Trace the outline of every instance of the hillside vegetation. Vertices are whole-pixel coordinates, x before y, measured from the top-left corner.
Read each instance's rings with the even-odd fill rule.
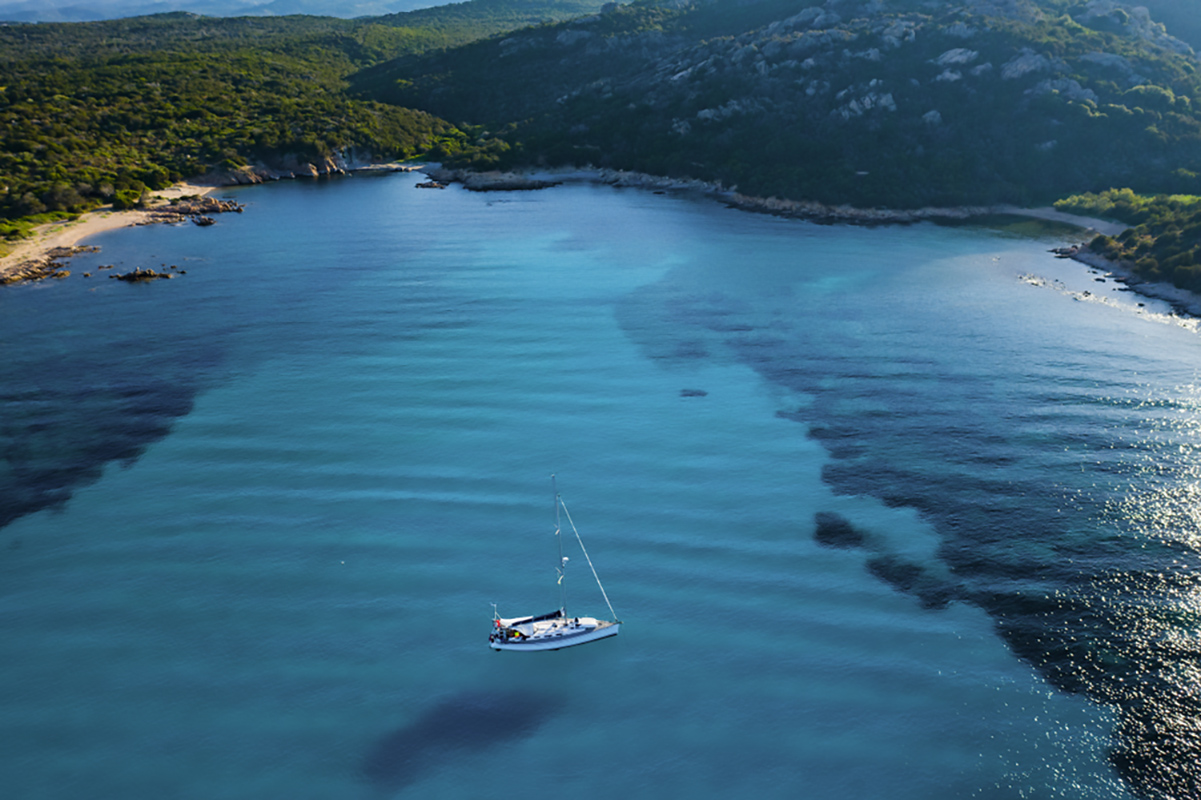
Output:
[[[584,163],[723,182],[749,194],[899,208],[1003,202],[1035,205],[1071,194],[1127,185],[1140,192],[1201,193],[1201,91],[1196,54],[1138,8],[1104,0],[1078,4],[1056,0],[970,0],[966,3],[836,0],[817,5],[801,0],[718,0],[679,8],[643,0],[601,15],[534,29],[376,68],[353,79],[363,96],[425,109],[444,118],[485,123],[497,141],[459,160],[478,166]]]
[[[1161,214],[1128,221],[1136,230],[1095,245],[1106,254],[1133,260],[1145,274],[1201,289],[1189,268],[1201,262],[1186,196],[1201,195],[1201,62],[1187,41],[1201,35],[1194,0],[1150,0],[1151,9],[1112,0],[825,0],[642,0],[623,6],[594,0],[477,0],[408,13],[353,20],[303,16],[224,19],[177,13],[96,23],[0,26],[0,234],[19,235],[39,220],[112,202],[119,207],[137,203],[145,188],[253,162],[267,164],[336,163],[338,158],[389,159],[425,154],[460,167],[592,165],[714,181],[749,195],[903,209],[934,205],[1041,204],[1070,195],[1080,209],[1110,217],[1126,213],[1118,201],[1099,211],[1116,187],[1129,187],[1128,197],[1163,195]]]
[[[1180,288],[1201,293],[1201,195],[1161,195],[1150,197],[1138,195],[1128,189],[1069,197],[1056,203],[1056,208],[1067,212],[1112,218],[1132,225],[1118,237],[1098,236],[1088,245],[1092,251],[1109,259],[1130,263],[1138,275],[1149,280],[1170,282]]]
[[[354,72],[400,55],[432,51],[545,20],[576,15],[598,7],[588,0],[477,0],[467,3],[364,20],[305,17],[221,19],[179,13],[95,23],[0,26],[0,233],[19,234],[48,214],[75,213],[112,200],[120,206],[136,202],[146,186],[157,188],[213,168],[235,167],[253,160],[318,160],[345,151],[380,158],[405,158],[465,137],[453,126],[425,112],[348,95],[346,78]]]

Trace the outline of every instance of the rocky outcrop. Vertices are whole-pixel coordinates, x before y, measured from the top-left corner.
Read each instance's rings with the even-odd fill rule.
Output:
[[[315,178],[325,175],[345,174],[351,169],[340,155],[327,156],[317,159],[308,159],[292,154],[268,161],[261,161],[226,170],[219,170],[208,173],[200,179],[207,183],[220,186],[241,185],[251,185],[284,179],[305,178]]]
[[[262,160],[232,169],[215,170],[189,180],[200,185],[221,186],[253,185],[280,180],[303,178],[316,178],[333,175],[343,175],[356,172],[393,171],[413,171],[422,167],[378,160],[369,153],[349,148],[347,150],[317,159],[312,159],[291,154],[272,159]]]
[[[560,181],[532,176],[518,172],[485,171],[479,172],[462,169],[456,170],[439,167],[424,170],[437,183],[457,182],[469,190],[482,192],[491,191],[536,190],[558,185]]]
[[[151,208],[146,213],[146,218],[143,224],[167,224],[182,223],[190,220],[200,226],[214,225],[215,221],[208,214],[235,213],[242,213],[244,206],[234,201],[202,196],[180,198],[168,204]]]
[[[170,279],[175,276],[168,272],[157,272],[152,269],[136,269],[130,272],[121,274],[112,274],[108,278],[131,283],[146,282],[162,279]]]
[[[596,173],[596,181],[620,188],[641,188],[656,191],[683,191],[722,196],[727,196],[728,192],[720,182],[710,182],[687,178],[672,178],[631,171],[603,169]]]
[[[1073,15],[1077,22],[1095,25],[1098,21],[1105,20],[1111,28],[1152,43],[1160,47],[1188,56],[1195,55],[1191,46],[1173,36],[1169,35],[1163,25],[1152,20],[1149,10],[1144,6],[1111,0],[1093,0],[1085,4],[1082,12],[1077,9],[1073,9]]]
[[[0,285],[40,281],[47,278],[65,278],[71,274],[61,259],[69,258],[82,253],[98,252],[99,248],[95,246],[75,246],[54,248],[37,257],[18,264],[10,270],[0,275]]]

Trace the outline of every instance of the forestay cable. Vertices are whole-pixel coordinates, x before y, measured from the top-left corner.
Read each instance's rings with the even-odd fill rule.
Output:
[[[617,622],[617,616],[609,600],[597,573],[593,565],[576,527],[564,502],[559,496],[558,501],[575,534],[595,579],[610,610],[613,620]]]

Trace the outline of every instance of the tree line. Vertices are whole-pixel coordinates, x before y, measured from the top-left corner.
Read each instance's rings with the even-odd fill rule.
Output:
[[[402,159],[421,154],[456,150],[468,136],[455,126],[426,112],[351,94],[348,76],[396,57],[448,47],[540,21],[577,15],[599,5],[585,0],[477,0],[469,3],[363,20],[308,17],[223,19],[179,13],[93,23],[0,25],[0,236],[21,236],[36,224],[111,203],[118,209],[139,203],[145,191],[208,172],[284,156],[317,159],[353,148],[381,159]]]

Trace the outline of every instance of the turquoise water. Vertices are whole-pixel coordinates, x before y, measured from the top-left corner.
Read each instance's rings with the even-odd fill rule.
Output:
[[[414,191],[412,175],[268,185],[229,193],[249,207],[209,228],[142,227],[99,236],[100,254],[75,259],[69,280],[0,292],[1,523],[0,770],[9,797],[647,797],[1116,798],[1196,787],[1191,697],[1196,660],[1196,527],[1189,502],[1197,484],[1197,331],[1044,251],[1062,239],[987,228],[822,226],[734,212],[710,201],[581,185],[528,194]],[[557,605],[550,476],[553,472],[624,627],[617,639],[546,655],[495,653],[486,647],[493,602],[504,616],[549,611]],[[578,553],[569,564],[568,612],[603,615],[604,603]],[[177,266],[188,274],[142,286],[104,279],[108,263],[118,268]],[[818,518],[853,532],[839,541],[817,531]]]

